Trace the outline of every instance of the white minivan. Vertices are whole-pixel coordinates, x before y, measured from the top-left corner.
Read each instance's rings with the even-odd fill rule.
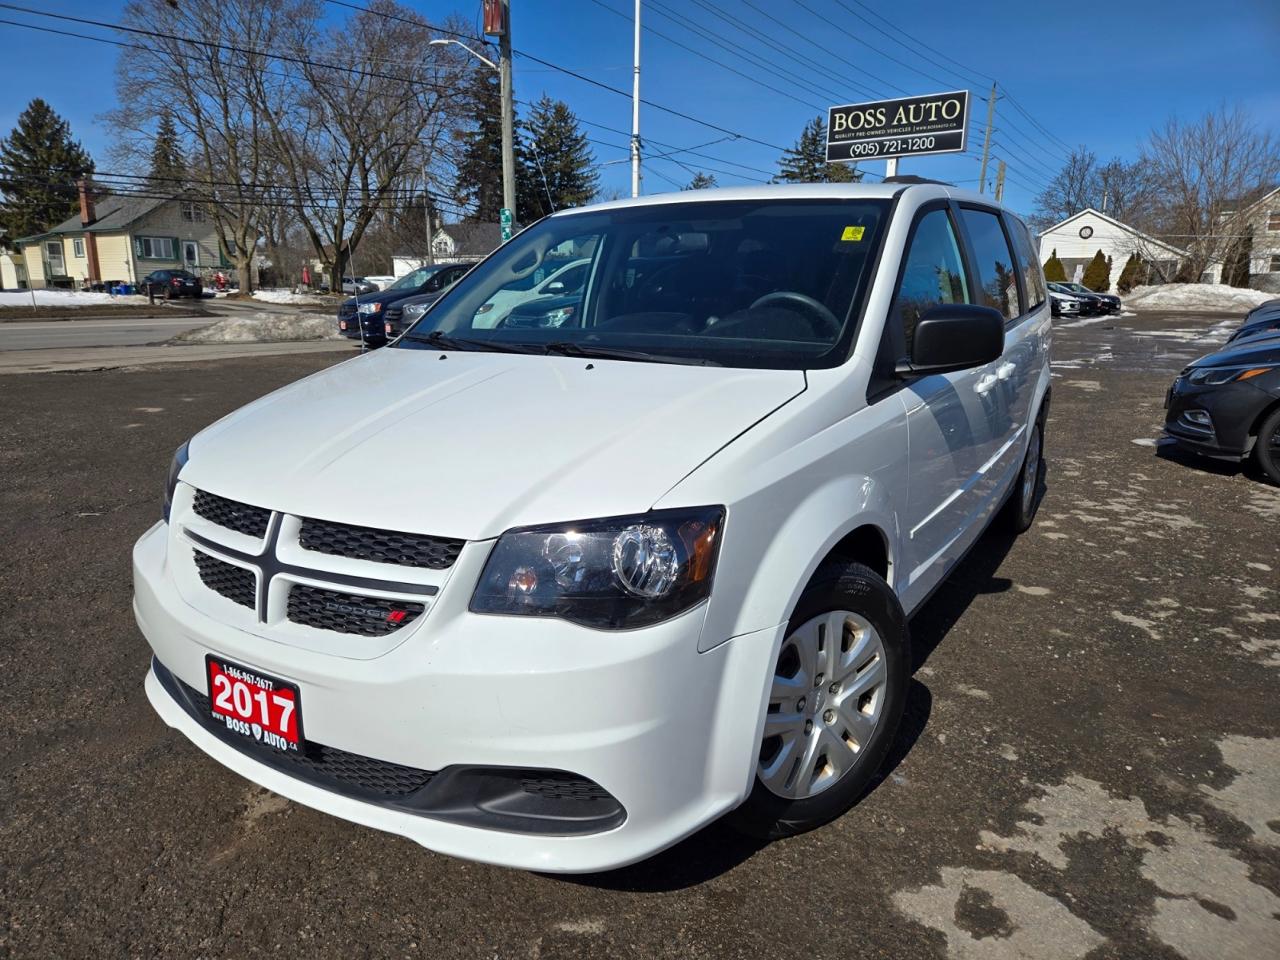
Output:
[[[153,651],[145,689],[161,718],[234,772],[298,802],[457,856],[541,871],[599,871],[646,858],[725,814],[754,835],[781,838],[843,815],[869,785],[895,736],[912,667],[908,620],[997,516],[1013,532],[1030,526],[1043,488],[1043,431],[1049,394],[1050,306],[1026,225],[985,197],[906,177],[882,183],[772,186],[643,197],[554,214],[522,232],[471,271],[389,347],[339,364],[261,398],[201,431],[176,453],[168,478],[163,515],[134,547],[135,616]],[[554,263],[587,264],[569,323],[481,326],[477,310]]]

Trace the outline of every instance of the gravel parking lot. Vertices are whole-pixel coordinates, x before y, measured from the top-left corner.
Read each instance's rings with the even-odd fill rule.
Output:
[[[916,668],[906,720],[882,780],[850,814],[820,831],[761,848],[716,825],[651,861],[610,874],[572,879],[534,875],[456,861],[286,802],[225,771],[156,719],[141,690],[149,653],[132,620],[129,548],[158,515],[163,475],[173,449],[196,430],[247,400],[347,356],[318,353],[84,373],[13,375],[0,381],[7,416],[0,425],[0,556],[3,560],[0,660],[0,955],[21,957],[142,956],[704,957],[1081,958],[1266,958],[1280,953],[1280,492],[1246,470],[1187,459],[1157,445],[1164,392],[1175,372],[1224,338],[1230,316],[1145,314],[1061,323],[1056,336],[1048,492],[1035,527],[1015,543],[990,534],[913,622]]]

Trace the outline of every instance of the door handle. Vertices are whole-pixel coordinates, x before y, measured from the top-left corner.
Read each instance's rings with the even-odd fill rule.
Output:
[[[1011,362],[1007,362],[1002,364],[998,367],[996,373],[1000,381],[1008,380],[1016,370],[1016,364]]]
[[[994,386],[998,382],[998,377],[994,374],[984,374],[976,383],[974,388],[976,393],[983,395],[987,394]]]

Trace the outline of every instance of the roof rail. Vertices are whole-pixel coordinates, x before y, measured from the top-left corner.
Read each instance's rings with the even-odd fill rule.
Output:
[[[893,183],[914,185],[915,184],[933,184],[951,187],[956,186],[949,182],[934,179],[924,178],[913,175],[896,175],[884,178],[883,183]]]

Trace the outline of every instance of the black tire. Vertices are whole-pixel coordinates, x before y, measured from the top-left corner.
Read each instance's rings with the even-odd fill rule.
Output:
[[[911,665],[909,631],[900,601],[881,576],[859,563],[831,563],[821,567],[804,591],[788,624],[788,633],[822,613],[849,610],[873,625],[882,642],[886,660],[885,700],[882,717],[856,763],[836,782],[812,797],[791,800],[774,793],[756,776],[752,791],[742,805],[729,816],[728,821],[736,830],[756,838],[770,840],[803,833],[821,826],[844,814],[859,800],[873,780],[896,735],[905,704]]]
[[[1280,407],[1277,407],[1264,417],[1259,426],[1253,453],[1255,462],[1263,473],[1272,483],[1280,485],[1280,452],[1271,442],[1280,430]]]
[[[1028,441],[1026,453],[1013,484],[1013,488],[996,521],[998,527],[1006,533],[1013,535],[1021,534],[1032,526],[1042,497],[1045,473],[1044,444],[1044,425],[1045,419],[1043,411],[1032,424],[1032,435]],[[1034,474],[1028,485],[1028,472],[1034,468]],[[1035,464],[1030,463],[1034,451]]]

